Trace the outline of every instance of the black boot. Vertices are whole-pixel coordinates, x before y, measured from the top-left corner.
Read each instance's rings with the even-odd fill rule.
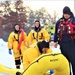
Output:
[[[17,69],[20,69],[20,66],[16,66]]]
[[[21,73],[20,72],[16,72],[16,75],[21,75]]]

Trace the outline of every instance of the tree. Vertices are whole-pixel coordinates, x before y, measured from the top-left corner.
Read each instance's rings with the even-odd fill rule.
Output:
[[[38,10],[36,10],[35,15],[35,19],[37,19],[41,21],[41,23],[45,25],[46,23],[47,25],[47,21],[50,21],[51,17],[50,15],[44,7],[43,7]]]
[[[17,16],[17,20],[20,25],[21,23],[21,25],[24,29],[25,25],[25,24],[27,21],[26,17],[27,19],[26,12],[26,7],[23,6],[23,1],[22,0],[18,0],[15,2],[15,6],[14,6],[16,10],[16,12],[18,15]]]
[[[27,22],[27,19],[26,18],[27,16],[26,16],[26,7],[23,6],[23,3],[22,0],[17,0],[16,2],[13,3],[13,4],[11,4],[11,2],[10,1],[6,1],[3,3],[0,4],[1,7],[3,8],[2,11],[3,12],[3,17],[5,18],[3,22],[3,25],[5,25],[5,28],[9,28],[9,27],[12,28],[12,26],[13,24],[18,23],[21,25],[21,27],[23,27],[24,28],[25,27],[25,23]],[[13,7],[12,5],[14,5]],[[12,10],[12,9],[14,9]],[[13,10],[15,10],[13,11]]]
[[[23,29],[24,28],[25,28],[27,21],[26,11],[26,7],[22,5],[24,4],[23,3],[22,0],[18,0],[12,4],[11,1],[6,1],[2,3],[0,3],[0,15],[1,13],[0,18],[0,24],[3,24],[1,25],[0,26],[2,27],[1,30],[2,28],[4,32],[5,32],[7,33],[3,33],[2,34],[3,37],[3,34],[6,35],[4,34],[8,35],[9,33],[13,28],[12,28],[15,23],[19,23]]]
[[[34,13],[35,15],[35,11],[34,11],[29,8],[28,15],[29,15],[28,18],[28,22],[30,25],[31,27],[34,23],[35,17]]]
[[[55,11],[54,10],[52,21],[53,24],[55,24],[58,17],[58,13]]]

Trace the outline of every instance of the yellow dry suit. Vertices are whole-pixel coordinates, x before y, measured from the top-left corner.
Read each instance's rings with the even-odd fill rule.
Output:
[[[13,50],[13,54],[15,59],[15,65],[18,66],[22,63],[20,61],[23,56],[23,54],[26,48],[27,44],[27,36],[25,32],[23,33],[19,32],[21,33],[18,34],[13,31],[14,32],[11,32],[8,38],[8,48]]]
[[[40,41],[45,40],[50,41],[50,34],[48,34],[48,32],[43,28],[41,29],[39,30],[41,31],[35,31],[33,28],[28,35],[28,44],[30,45],[38,41]]]
[[[23,66],[25,70],[33,60],[34,60],[42,54],[40,52],[37,45],[32,47],[31,47],[25,50],[23,58]],[[50,48],[45,52],[48,53],[52,53],[52,50]]]

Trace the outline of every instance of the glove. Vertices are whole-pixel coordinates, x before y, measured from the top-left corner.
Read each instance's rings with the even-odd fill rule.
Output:
[[[50,70],[50,74],[53,74],[54,72],[54,70]]]
[[[12,55],[12,52],[10,48],[9,50],[9,54]]]

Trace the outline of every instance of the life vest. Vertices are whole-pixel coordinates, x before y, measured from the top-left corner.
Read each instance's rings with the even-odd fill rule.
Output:
[[[58,34],[61,40],[63,35],[63,34],[70,35],[70,36],[73,40],[75,37],[75,25],[73,24],[72,23],[72,19],[68,19],[67,21],[64,21],[64,19],[61,19],[60,22],[57,33],[58,33]]]

